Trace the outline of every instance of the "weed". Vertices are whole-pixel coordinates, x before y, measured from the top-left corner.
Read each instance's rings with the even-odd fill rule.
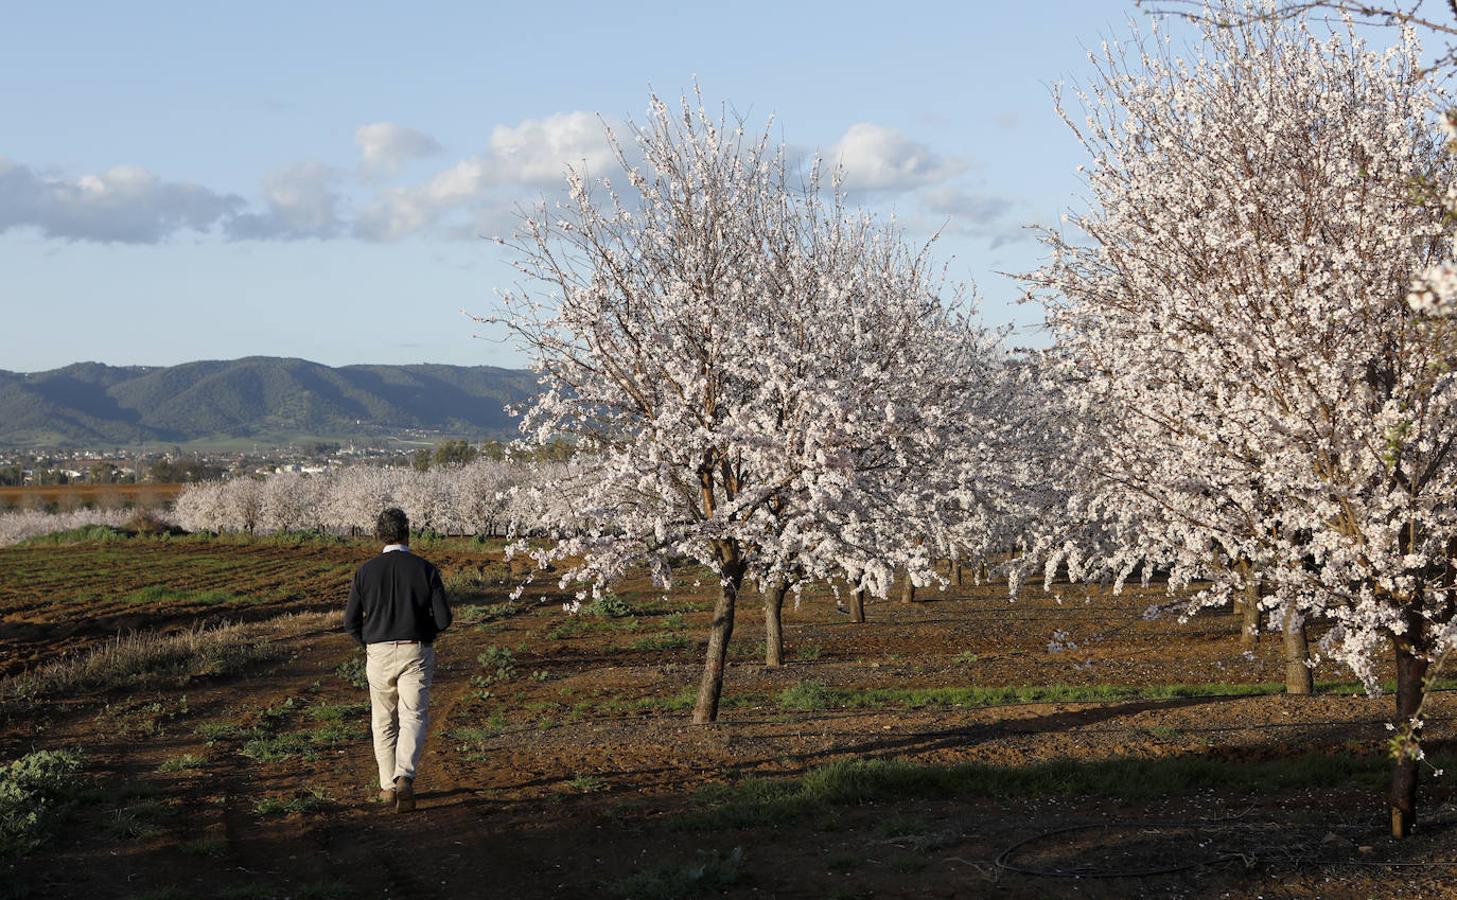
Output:
[[[40,750],[32,752],[0,768],[0,857],[25,853],[40,844],[66,816],[82,784],[77,777],[83,763],[77,752]]]
[[[459,626],[475,626],[479,628],[515,615],[527,608],[525,603],[502,602],[493,604],[466,604],[455,609],[455,623]]]
[[[562,640],[580,635],[619,631],[633,631],[640,627],[639,621],[633,616],[617,619],[592,617],[582,613],[568,616],[548,630],[547,636],[554,640]]]
[[[678,632],[673,633],[648,635],[633,641],[628,645],[630,649],[646,651],[673,650],[685,649],[693,645],[693,641],[685,634]]]
[[[227,848],[227,841],[217,837],[204,837],[180,843],[179,849],[190,855],[216,858],[225,855]]]
[[[158,836],[165,832],[164,823],[177,819],[178,810],[164,801],[156,799],[143,799],[114,810],[110,819],[106,824],[106,830],[113,836],[123,840],[147,840]]]
[[[255,736],[261,733],[260,729],[235,723],[221,722],[207,722],[196,727],[193,732],[211,745],[220,740],[240,740]]]
[[[565,785],[573,791],[579,793],[592,793],[604,790],[607,785],[601,777],[588,774],[579,774],[565,781]]]
[[[200,754],[185,753],[178,756],[167,759],[160,764],[157,771],[164,774],[177,773],[197,770],[203,766],[207,760],[205,756]]]
[[[686,628],[688,623],[686,618],[682,612],[673,612],[663,617],[658,626],[663,630],[674,631]]]
[[[820,659],[822,655],[822,648],[818,645],[802,645],[795,648],[795,654],[796,658],[802,661],[812,661]]]
[[[975,663],[979,660],[978,654],[970,651],[964,651],[953,658],[952,663],[959,665],[967,665]]]
[[[365,654],[361,650],[334,668],[334,674],[356,689],[364,690],[368,688],[368,683]]]
[[[515,675],[515,656],[509,648],[492,645],[478,655],[477,660],[484,672],[472,677],[472,685],[485,686],[509,680]]]
[[[470,759],[478,758],[484,753],[487,743],[502,732],[508,723],[499,711],[489,718],[486,725],[460,726],[449,731],[446,735],[457,742],[457,750]]]
[[[310,788],[284,797],[262,797],[254,805],[255,812],[264,816],[282,816],[307,813],[320,809],[332,801],[320,788]]]
[[[834,695],[824,686],[816,681],[798,682],[782,691],[776,701],[783,710],[812,711],[826,709],[833,705]]]
[[[359,719],[369,712],[370,706],[365,703],[345,703],[343,704],[318,704],[308,709],[308,715],[317,720],[327,722],[341,722],[347,719]]]
[[[725,857],[717,852],[701,853],[693,864],[670,864],[637,874],[608,886],[608,893],[633,900],[672,900],[689,897],[698,893],[732,886],[738,882],[743,860],[742,848],[736,847]]]
[[[583,613],[599,618],[609,618],[614,619],[623,618],[633,615],[633,609],[620,595],[613,593],[604,593],[583,609]]]

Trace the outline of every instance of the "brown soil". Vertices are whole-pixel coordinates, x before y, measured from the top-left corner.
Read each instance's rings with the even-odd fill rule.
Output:
[[[81,506],[111,508],[134,506],[152,509],[164,507],[174,500],[185,485],[172,483],[145,483],[141,484],[95,484],[0,486],[0,509],[36,509],[54,506],[64,509],[73,509]]]
[[[374,767],[360,707],[345,714],[352,738],[269,764],[244,757],[242,737],[215,736],[223,724],[289,733],[318,727],[310,709],[368,701],[334,672],[355,650],[331,629],[287,638],[288,654],[248,675],[12,708],[0,726],[0,761],[40,748],[81,747],[97,796],[82,803],[56,838],[27,858],[0,864],[1,896],[417,896],[556,897],[686,895],[642,875],[720,863],[742,854],[733,883],[701,885],[700,897],[1449,896],[1452,869],[1427,865],[1457,859],[1457,833],[1446,787],[1426,788],[1426,827],[1401,844],[1384,837],[1384,803],[1372,784],[1325,783],[1265,794],[1221,785],[1146,799],[1049,793],[950,797],[894,796],[749,818],[717,817],[701,789],[754,776],[788,779],[840,759],[899,758],[930,766],[973,762],[1013,768],[1048,761],[1213,759],[1232,768],[1306,755],[1380,754],[1392,702],[1340,691],[1307,698],[1264,696],[952,707],[786,710],[774,698],[802,681],[843,689],[1078,684],[1254,683],[1281,677],[1276,640],[1242,654],[1232,614],[1145,622],[1143,608],[1164,596],[1158,587],[1120,594],[1060,585],[1060,599],[1035,590],[1009,606],[1002,585],[920,592],[929,603],[872,603],[867,625],[851,625],[821,591],[786,613],[787,666],[766,670],[754,647],[763,635],[757,604],[741,607],[720,723],[700,728],[662,702],[696,685],[708,594],[688,588],[665,600],[640,581],[619,588],[639,613],[630,619],[566,618],[552,584],[535,585],[516,606],[501,581],[461,605],[462,623],[440,640],[430,745],[421,769],[419,811],[395,816],[372,804]],[[261,615],[340,605],[349,570],[369,546],[231,546],[136,540],[97,546],[0,550],[0,646],[7,672],[112,635],[117,616],[146,629],[176,628],[209,616]],[[191,609],[184,598],[130,608],[121,598],[153,583],[248,594],[255,602],[232,610]],[[498,551],[458,541],[431,555],[446,569],[505,574]],[[1440,693],[1428,721],[1429,749],[1451,743],[1456,696]],[[516,671],[505,682],[473,685],[487,647],[510,648]],[[279,816],[257,811],[259,800],[311,795],[327,797],[318,808]],[[158,766],[187,752],[206,758],[198,769],[164,774]],[[1076,647],[1050,653],[1051,632],[1061,629]],[[141,810],[150,828],[128,827]],[[1345,677],[1323,666],[1318,679]]]

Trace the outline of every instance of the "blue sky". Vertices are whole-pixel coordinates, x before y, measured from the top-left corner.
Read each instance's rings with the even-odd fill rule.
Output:
[[[79,360],[151,365],[259,354],[303,357],[330,364],[431,362],[512,365],[522,362],[507,345],[485,339],[461,310],[486,313],[513,276],[497,247],[472,235],[500,232],[513,205],[552,191],[565,160],[601,160],[595,114],[616,121],[643,114],[649,89],[676,95],[698,78],[709,102],[727,101],[757,124],[771,113],[788,144],[845,160],[860,201],[900,216],[917,234],[949,222],[938,251],[954,277],[977,282],[990,322],[1031,324],[1037,310],[1015,304],[1017,286],[996,272],[1034,269],[1041,252],[1022,225],[1053,224],[1078,193],[1079,149],[1052,111],[1049,84],[1088,75],[1085,49],[1141,15],[1128,0],[1061,0],[1032,3],[780,3],[246,3],[38,3],[9,5],[0,39],[0,369],[37,371]]]

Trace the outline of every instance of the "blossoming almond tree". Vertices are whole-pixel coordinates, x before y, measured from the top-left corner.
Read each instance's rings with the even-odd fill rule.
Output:
[[[1203,29],[1203,44],[1182,59],[1163,41],[1104,48],[1095,85],[1079,95],[1085,116],[1062,112],[1089,152],[1090,211],[1071,219],[1078,235],[1049,234],[1052,260],[1031,279],[1042,291],[1066,373],[1062,389],[1089,417],[1095,464],[1073,493],[1074,508],[1103,521],[1114,543],[1097,561],[1126,572],[1140,562],[1169,567],[1171,590],[1208,577],[1186,609],[1223,602],[1247,583],[1238,566],[1214,565],[1216,555],[1253,564],[1266,594],[1260,603],[1273,621],[1320,619],[1330,623],[1319,652],[1347,664],[1374,692],[1385,647],[1395,651],[1398,715],[1408,717],[1421,701],[1426,667],[1454,641],[1453,549],[1457,544],[1457,409],[1445,355],[1405,301],[1411,279],[1438,258],[1444,244],[1440,209],[1413,201],[1413,185],[1444,176],[1451,166],[1431,125],[1441,100],[1417,73],[1418,48],[1409,34],[1389,53],[1366,50],[1353,31],[1322,39],[1301,23],[1220,16],[1216,4]],[[1395,765],[1391,793],[1393,834],[1407,835],[1415,816],[1417,760],[1408,753]]]
[[[539,561],[571,560],[562,583],[580,585],[579,601],[643,563],[662,587],[671,583],[675,560],[691,560],[708,568],[720,584],[693,722],[715,721],[736,604],[746,580],[770,593],[787,584],[853,574],[857,585],[884,597],[896,567],[925,578],[929,565],[917,527],[905,528],[907,511],[920,515],[942,449],[977,426],[967,410],[995,369],[995,337],[972,325],[930,269],[926,253],[909,251],[897,231],[845,211],[836,192],[822,192],[817,167],[799,180],[766,132],[755,138],[685,99],[676,110],[654,96],[646,124],[633,130],[641,168],[617,150],[630,193],[576,171],[569,175],[571,198],[553,214],[529,215],[513,244],[528,286],[505,295],[500,318],[533,356],[544,390],[525,414],[522,429],[540,442],[570,436],[584,460],[577,492],[586,529],[533,552]]]

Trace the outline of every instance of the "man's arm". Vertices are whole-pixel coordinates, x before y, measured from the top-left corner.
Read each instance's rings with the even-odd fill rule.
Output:
[[[362,599],[359,587],[359,573],[357,570],[352,579],[343,619],[343,628],[363,647],[364,641],[362,636],[363,624],[363,614]]]
[[[453,620],[453,616],[443,584],[439,570],[432,567],[430,578],[431,604],[432,617],[438,632],[442,631],[449,627]]]

